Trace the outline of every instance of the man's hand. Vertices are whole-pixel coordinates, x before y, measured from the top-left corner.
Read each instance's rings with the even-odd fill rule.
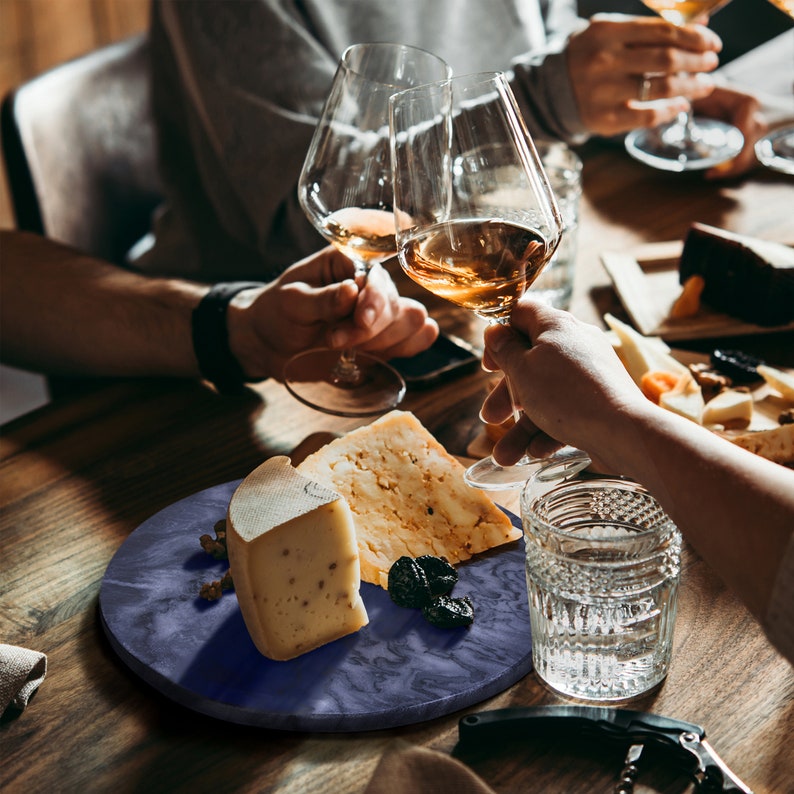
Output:
[[[279,278],[263,287],[239,293],[230,305],[227,317],[230,347],[250,379],[281,378],[284,365],[291,356],[308,348],[328,346],[338,349],[353,347],[373,352],[386,359],[396,356],[409,356],[428,348],[438,335],[438,328],[421,303],[400,296],[387,272],[379,266],[373,267],[365,284],[360,289],[356,282],[353,263],[331,246],[289,267]]]

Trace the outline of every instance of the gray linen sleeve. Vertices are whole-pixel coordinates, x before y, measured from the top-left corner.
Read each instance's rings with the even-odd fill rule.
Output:
[[[546,44],[512,60],[512,85],[532,133],[539,138],[558,139],[575,144],[584,142],[589,134],[580,119],[568,70],[565,49],[571,35],[587,26],[587,21],[577,16],[577,4],[572,0],[551,0],[541,4],[546,36]]]
[[[277,3],[206,3],[194,0],[160,1],[153,6],[152,38],[153,58],[153,100],[157,122],[161,173],[168,198],[156,226],[156,245],[135,264],[143,270],[211,279],[271,278],[297,259],[324,245],[299,208],[295,188],[308,144],[333,77],[336,60],[308,34],[295,6]]]

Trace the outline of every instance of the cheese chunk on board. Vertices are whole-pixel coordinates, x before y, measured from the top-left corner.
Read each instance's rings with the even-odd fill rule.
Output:
[[[706,404],[702,414],[702,421],[704,425],[714,425],[733,426],[745,428],[749,426],[753,418],[753,409],[754,401],[751,393],[728,388],[718,394]]]
[[[262,654],[274,660],[288,660],[334,640],[355,632],[369,621],[360,593],[360,570],[355,531],[349,506],[341,495],[298,473],[287,457],[279,456],[265,461],[244,480],[232,495],[227,514],[227,549],[236,594],[247,629],[255,645]]]
[[[619,342],[615,347],[617,353],[630,375],[637,385],[641,385],[642,377],[648,371],[661,371],[681,375],[688,373],[688,368],[675,359],[670,353],[670,349],[660,337],[645,337],[630,326],[610,314],[605,314],[604,320]]]
[[[794,464],[794,423],[764,430],[739,434],[722,434],[734,443],[753,453],[780,464]]]
[[[445,557],[453,565],[491,548],[517,539],[522,535],[486,494],[465,484],[463,477],[464,469],[410,412],[392,411],[369,425],[353,430],[310,455],[298,467],[299,472],[343,494],[353,512],[358,541],[362,580],[387,588],[389,567],[401,556],[419,557],[426,554]]]

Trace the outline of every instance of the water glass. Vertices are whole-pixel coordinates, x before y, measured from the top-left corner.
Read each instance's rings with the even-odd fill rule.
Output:
[[[533,295],[557,308],[569,309],[573,289],[579,220],[579,208],[582,191],[582,162],[576,153],[562,142],[535,141],[536,148],[558,203],[564,223],[564,230],[561,240],[553,257],[533,286]]]
[[[588,701],[612,702],[634,698],[662,683],[670,664],[680,571],[681,535],[653,496],[642,486],[626,479],[571,472],[553,463],[541,467],[522,490],[521,508],[526,548],[526,569],[535,671],[541,680],[556,693]]]

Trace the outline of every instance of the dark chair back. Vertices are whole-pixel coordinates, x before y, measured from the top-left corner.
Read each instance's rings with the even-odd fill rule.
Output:
[[[147,37],[137,36],[98,50],[57,67],[30,80],[4,98],[2,106],[2,144],[12,204],[18,228],[39,233],[113,262],[121,264],[128,249],[150,229],[152,212],[162,198],[157,174],[155,138],[151,116]]]

